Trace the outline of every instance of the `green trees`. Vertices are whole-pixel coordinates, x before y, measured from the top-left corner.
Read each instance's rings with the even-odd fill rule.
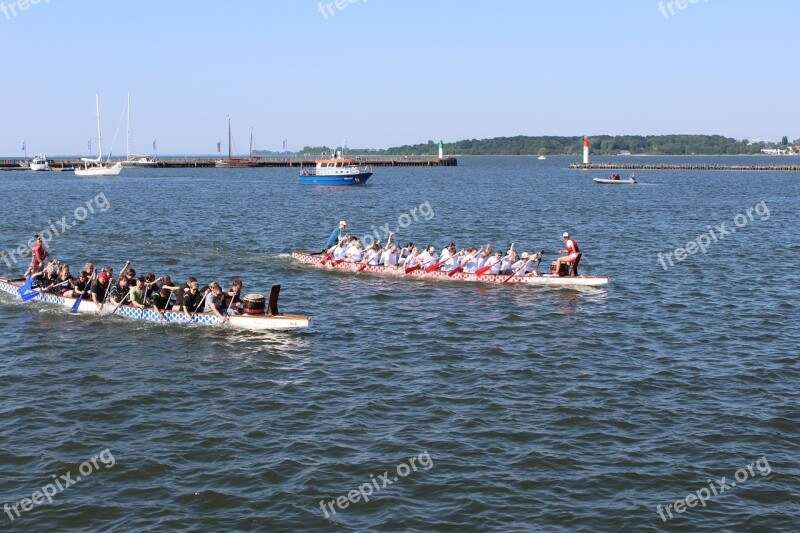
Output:
[[[656,155],[695,155],[750,154],[759,153],[766,145],[762,143],[751,143],[717,135],[680,135],[638,136],[626,135],[618,136],[596,135],[590,137],[590,149],[593,155],[616,155],[622,152],[628,152],[633,155],[641,154]],[[582,151],[582,137],[536,136],[514,136],[479,140],[475,139],[464,140],[445,144],[444,151],[448,154],[474,155],[579,155]],[[386,155],[436,155],[438,146],[429,142],[425,144],[409,145],[376,151]]]

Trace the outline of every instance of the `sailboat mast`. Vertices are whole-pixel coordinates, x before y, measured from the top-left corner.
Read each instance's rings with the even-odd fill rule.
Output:
[[[126,155],[128,160],[132,159],[131,158],[130,145],[130,134],[131,126],[130,107],[131,109],[130,93],[128,93],[127,98],[127,121],[126,144]]]
[[[231,126],[230,117],[228,117],[229,119],[228,138],[229,158],[230,161],[232,159],[231,146],[232,141],[231,138]]]
[[[249,157],[252,157],[253,147],[253,128],[251,125],[250,147]]]
[[[99,156],[99,160],[102,161],[102,142],[100,124],[99,98],[99,92],[96,92],[96,116],[97,120],[98,142]]]

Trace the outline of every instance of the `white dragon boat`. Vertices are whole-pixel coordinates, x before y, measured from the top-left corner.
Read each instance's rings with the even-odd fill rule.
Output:
[[[422,268],[407,272],[403,267],[390,267],[379,265],[374,266],[348,262],[337,262],[330,259],[322,265],[326,255],[298,251],[294,251],[291,256],[301,263],[328,270],[411,279],[442,280],[499,284],[506,283],[523,284],[535,286],[560,287],[601,286],[609,283],[609,276],[561,276],[553,274],[529,275],[522,276],[512,275],[495,275],[487,274],[479,275],[472,273],[458,272],[450,276],[447,271],[437,270],[428,273]]]
[[[208,326],[221,325],[234,328],[253,330],[291,330],[310,327],[311,316],[292,314],[277,314],[277,297],[275,297],[274,314],[256,314],[230,315],[223,324],[223,319],[210,313],[197,312],[193,314],[190,321],[183,312],[164,311],[164,320],[153,308],[144,309],[127,305],[115,306],[109,302],[100,307],[89,299],[82,299],[76,312],[104,315],[116,315],[135,320],[151,322],[185,324],[194,324]],[[76,304],[76,298],[65,298],[51,293],[41,293],[30,301],[39,301],[65,308],[68,312]],[[19,290],[22,286],[23,282],[0,277],[0,291],[20,297]]]

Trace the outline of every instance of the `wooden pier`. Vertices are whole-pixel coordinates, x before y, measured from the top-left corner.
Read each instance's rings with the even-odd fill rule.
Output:
[[[709,171],[713,170],[732,171],[800,171],[800,164],[796,165],[729,165],[707,164],[670,164],[664,163],[642,164],[638,164],[594,163],[585,164],[581,163],[572,163],[568,167],[572,169],[601,170],[700,170]]]
[[[361,156],[353,155],[349,156],[363,160],[367,164],[376,167],[444,167],[457,166],[457,158],[449,156],[442,158],[435,156]],[[299,168],[314,167],[318,157],[278,158],[254,157],[252,167],[285,168]],[[158,158],[158,168],[215,168],[215,158],[181,157]],[[66,167],[73,167],[77,168],[83,164],[79,158],[48,158],[52,170],[59,170]],[[19,160],[0,160],[0,170],[27,170],[27,166],[21,168]],[[113,163],[120,159],[112,159]]]

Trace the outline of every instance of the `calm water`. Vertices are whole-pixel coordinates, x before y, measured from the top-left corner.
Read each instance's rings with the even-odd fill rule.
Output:
[[[567,170],[568,158],[461,158],[459,168],[379,169],[368,187],[349,190],[298,186],[293,170],[264,169],[124,171],[120,178],[84,179],[69,173],[0,172],[4,208],[0,217],[0,246],[7,251],[64,217],[69,224],[90,199],[95,212],[48,243],[51,254],[78,267],[88,260],[119,269],[128,258],[139,272],[170,273],[175,281],[244,278],[246,292],[266,292],[272,283],[282,284],[281,310],[313,314],[314,326],[306,332],[258,334],[77,316],[0,296],[0,462],[0,503],[19,506],[0,515],[2,529],[25,531],[300,531],[530,531],[793,530],[800,519],[799,265],[800,177],[798,173],[640,172],[638,186],[596,186],[590,179],[604,173]],[[401,241],[507,246],[513,240],[523,250],[558,250],[561,231],[572,231],[583,249],[582,273],[611,275],[608,289],[575,291],[393,280],[321,272],[292,263],[293,249],[318,249],[341,217],[358,236],[388,224]],[[712,228],[718,241],[666,269],[657,258],[709,233]],[[23,512],[19,502],[59,479],[52,501]],[[684,508],[674,503],[698,492],[706,504]],[[18,276],[24,268],[0,262],[1,274]],[[731,164],[768,159],[709,158]],[[714,228],[730,229],[745,223],[723,239]],[[724,477],[725,493],[708,494]]]

